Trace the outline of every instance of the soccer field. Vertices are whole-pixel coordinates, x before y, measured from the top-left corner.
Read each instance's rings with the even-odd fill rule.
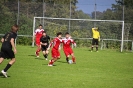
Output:
[[[77,61],[77,63],[75,64],[67,64],[65,60],[65,56],[61,50],[61,59],[55,63],[55,66],[51,67],[47,67],[48,61],[44,60],[42,55],[38,58],[35,57],[34,52],[36,48],[32,48],[29,46],[17,46],[17,48],[18,52],[16,56],[17,60],[15,64],[9,69],[8,74],[11,77],[5,78],[4,79],[2,75],[0,75],[0,88],[133,88],[133,53],[127,52],[129,53],[121,53],[114,50],[107,50],[96,52],[91,52],[86,48],[75,48],[74,50]],[[5,60],[0,66],[0,70],[2,70],[8,62],[8,60]],[[51,59],[51,54],[49,54],[49,59]]]

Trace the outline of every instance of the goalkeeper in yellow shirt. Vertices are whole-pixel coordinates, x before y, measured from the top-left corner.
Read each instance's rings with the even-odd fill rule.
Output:
[[[93,28],[92,29],[93,37],[92,42],[91,53],[93,50],[95,44],[96,46],[96,50],[98,53],[98,44],[100,40],[100,34],[98,30],[99,29],[95,27]]]

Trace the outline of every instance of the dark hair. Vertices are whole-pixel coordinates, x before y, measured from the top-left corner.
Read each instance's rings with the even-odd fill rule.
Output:
[[[41,24],[38,26],[43,26]]]
[[[12,26],[11,29],[13,32],[17,32],[19,28],[20,27],[16,24]]]
[[[69,34],[69,32],[66,32],[65,35]]]
[[[59,35],[63,35],[61,34],[63,33],[59,32],[55,35],[58,37]]]

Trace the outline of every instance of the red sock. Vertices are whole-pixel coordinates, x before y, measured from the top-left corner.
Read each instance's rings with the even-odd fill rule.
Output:
[[[75,62],[76,58],[75,60],[75,57],[72,57],[72,61]]]
[[[36,52],[37,55],[39,55],[39,53],[41,50],[42,49],[37,49]]]
[[[52,65],[53,65],[54,61],[52,60],[50,60],[49,64]]]

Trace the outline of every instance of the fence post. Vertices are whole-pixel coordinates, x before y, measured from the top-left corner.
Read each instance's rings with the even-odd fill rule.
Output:
[[[19,6],[20,8],[19,4],[19,0],[18,1],[18,9],[17,20],[17,26],[19,23]],[[15,40],[15,45],[16,47],[16,42],[17,38]],[[18,35],[18,32],[17,33]]]

